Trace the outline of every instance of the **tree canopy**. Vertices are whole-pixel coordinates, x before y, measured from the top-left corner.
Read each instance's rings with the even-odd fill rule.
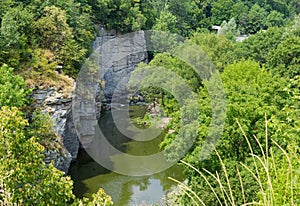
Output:
[[[195,45],[196,49],[185,50],[183,56],[203,60],[203,68],[209,67],[214,72],[209,72],[205,78],[196,73],[188,63],[170,53],[149,52],[149,63],[144,63],[135,68],[133,75],[141,71],[157,72],[156,68],[162,68],[169,72],[156,74],[149,79],[156,84],[140,91],[148,103],[154,99],[162,110],[170,119],[165,137],[159,146],[167,151],[169,160],[176,159],[190,147],[183,159],[185,174],[188,181],[183,194],[179,193],[174,195],[177,205],[189,205],[198,201],[201,205],[240,205],[244,204],[271,205],[300,205],[299,189],[300,93],[300,0],[260,0],[256,1],[236,0],[92,0],[34,0],[1,0],[0,16],[0,204],[7,205],[97,205],[112,205],[112,199],[101,189],[89,199],[79,199],[72,193],[73,183],[70,177],[57,170],[52,164],[46,166],[42,152],[51,145],[60,143],[53,140],[55,135],[49,117],[32,109],[31,88],[54,86],[62,82],[66,83],[67,75],[75,78],[84,62],[93,51],[92,42],[100,34],[99,28],[111,30],[117,35],[142,30],[157,30],[172,33],[166,39],[151,39],[152,43],[161,43],[161,48],[173,48],[176,34],[184,39],[182,46],[190,43]],[[217,124],[215,129],[223,131],[212,153],[204,160],[199,157],[210,129],[213,107],[217,107],[219,117],[225,119],[224,128]],[[194,101],[179,102],[174,96],[184,96],[193,93]],[[181,90],[175,95],[171,93],[183,83],[190,89],[190,93]],[[162,87],[167,77],[172,80],[172,89],[168,91]],[[225,101],[211,101],[222,93]],[[226,105],[226,118],[220,108],[220,104]],[[216,86],[215,94],[208,93],[211,86]],[[203,51],[199,57],[192,56],[197,51]],[[218,84],[216,78],[219,74],[223,84]],[[180,138],[177,143],[173,141],[178,134]],[[191,138],[195,138],[195,142],[190,143]],[[128,82],[133,85],[141,82]],[[223,86],[225,94],[221,92]]]

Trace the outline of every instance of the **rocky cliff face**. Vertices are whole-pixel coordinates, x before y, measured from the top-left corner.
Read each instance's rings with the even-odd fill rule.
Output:
[[[99,101],[102,103],[108,104],[108,109],[114,98],[113,103],[127,103],[128,99],[128,93],[126,89],[126,85],[130,78],[131,73],[138,64],[142,62],[147,62],[147,55],[146,42],[144,32],[137,32],[126,35],[118,36],[113,33],[109,33],[102,29],[101,37],[97,38],[94,44],[94,49],[95,51],[93,56],[86,65],[90,65],[81,70],[79,74],[77,84],[73,106],[73,111],[75,127],[79,134],[80,141],[84,148],[88,148],[95,136],[95,126],[97,125],[98,115],[97,109],[99,105]],[[97,64],[97,71],[95,71],[93,65]]]
[[[79,146],[79,143],[74,126],[71,126],[70,123],[72,124],[72,120],[70,117],[71,113],[72,99],[71,94],[67,94],[62,91],[58,91],[53,87],[47,89],[43,88],[34,89],[33,98],[36,102],[36,107],[40,108],[43,113],[48,113],[53,121],[54,127],[53,126],[54,131],[59,139],[55,141],[61,144],[62,151],[58,151],[54,149],[47,149],[44,151],[45,159],[45,163],[48,164],[53,161],[55,167],[67,173],[69,167],[72,160],[76,158]]]
[[[100,54],[99,59],[99,73],[101,80],[103,80],[105,84],[103,88],[104,97],[109,103],[113,96],[117,99],[122,99],[127,100],[127,96],[126,85],[129,80],[131,72],[136,68],[139,63],[148,61],[146,42],[143,30],[142,31],[119,36],[113,33],[109,33],[102,29],[101,37],[98,37],[94,43],[94,47],[96,52]]]
[[[34,91],[33,97],[36,101],[36,106],[42,108],[43,111],[49,114],[54,123],[54,131],[60,137],[65,149],[63,154],[53,151],[45,151],[45,162],[48,163],[54,161],[56,167],[62,171],[67,172],[72,160],[76,160],[80,144],[87,148],[94,138],[95,130],[103,103],[110,103],[113,96],[126,101],[127,99],[126,83],[128,82],[131,73],[140,62],[147,62],[147,57],[146,44],[143,32],[139,32],[123,37],[118,37],[115,32],[108,32],[102,29],[100,35],[93,44],[95,52],[97,56],[96,76],[91,74],[96,71],[83,67],[78,76],[76,90],[71,93],[64,93],[63,91],[52,88],[47,89],[39,88]],[[75,82],[73,81],[73,85],[75,88]]]

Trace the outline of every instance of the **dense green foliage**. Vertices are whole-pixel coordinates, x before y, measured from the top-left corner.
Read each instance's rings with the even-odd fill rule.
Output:
[[[43,161],[44,157],[42,154],[44,147],[37,142],[37,138],[33,136],[27,136],[28,133],[25,128],[28,127],[28,121],[23,118],[21,112],[15,107],[10,108],[5,106],[0,111],[0,155],[1,153],[0,176],[1,182],[0,187],[1,191],[0,200],[0,204],[4,203],[7,205],[14,203],[22,205],[68,205],[72,203],[75,205],[108,205],[112,204],[110,198],[101,190],[93,196],[93,199],[90,203],[89,200],[77,200],[72,192],[72,183],[71,179],[52,165],[46,166]]]
[[[29,89],[28,91],[24,80],[21,76],[16,75],[16,77],[13,73],[13,68],[11,68],[6,65],[2,65],[0,68],[0,77],[1,75],[0,82],[0,92],[1,90],[0,97],[0,107],[5,106],[12,106],[21,107],[25,106],[28,101],[27,97],[30,93]]]
[[[57,69],[58,64],[65,73],[76,77],[78,70],[91,50],[91,42],[95,36],[96,32],[94,24],[101,24],[110,29],[114,29],[120,32],[128,32],[143,29],[152,29],[168,31],[190,37],[196,31],[212,30],[212,25],[222,26],[220,33],[233,41],[239,33],[246,34],[254,34],[259,31],[271,27],[280,27],[291,21],[294,16],[299,12],[299,2],[291,0],[282,2],[276,1],[260,1],[255,3],[251,1],[213,0],[204,1],[194,0],[183,1],[175,0],[167,1],[153,0],[149,1],[137,0],[107,0],[33,1],[3,0],[0,12],[0,63],[5,63],[26,73],[50,73]]]
[[[184,160],[187,164],[186,173],[189,181],[188,186],[184,186],[186,194],[179,197],[177,204],[190,205],[194,200],[200,205],[239,205],[249,203],[268,205],[291,205],[299,203],[300,199],[298,189],[300,184],[298,180],[300,131],[299,112],[299,71],[298,54],[299,48],[298,17],[292,23],[285,28],[272,27],[265,32],[259,32],[240,43],[223,42],[221,37],[214,34],[197,33],[190,39],[205,51],[221,73],[221,77],[226,94],[226,118],[223,132],[215,148],[217,152],[200,161],[204,143],[207,137],[212,117],[211,100],[207,89],[209,82],[203,81],[198,89],[199,109],[199,127],[196,141]],[[173,133],[167,134],[165,140],[162,144],[162,148],[167,148],[172,144],[172,150],[167,150],[169,158],[176,158],[176,154],[182,149],[182,142],[176,142],[174,147],[174,139],[183,128],[179,124],[182,120],[179,112],[175,110],[171,115],[173,119],[168,127]],[[169,60],[167,58],[156,60],[157,56],[149,63],[176,71],[175,65],[181,71],[191,69],[183,63],[168,65]],[[265,124],[266,118],[268,122],[267,137]],[[189,135],[188,130],[185,138],[184,142],[188,141]],[[270,164],[266,166],[266,159],[270,159]],[[289,173],[293,173],[293,177],[286,177]],[[189,76],[184,76],[189,83]],[[268,167],[267,172],[261,168]],[[244,136],[250,137],[247,140]],[[254,134],[256,138],[251,138]],[[236,176],[238,171],[240,176]],[[287,187],[279,186],[283,184]]]
[[[36,111],[31,119],[30,125],[24,115],[30,113],[28,97],[31,92],[27,87],[23,78],[13,74],[13,69],[6,65],[0,66],[0,87],[1,91],[0,96],[0,174],[0,205],[12,205],[15,203],[19,205],[91,205],[112,205],[111,198],[105,194],[103,190],[99,190],[98,194],[94,194],[91,201],[87,199],[80,200],[76,198],[72,192],[73,184],[69,176],[65,176],[64,173],[55,168],[52,164],[47,165],[43,162],[44,158],[43,151],[52,149],[61,150],[61,143],[57,142],[57,138],[51,127],[53,127],[48,117]]]
[[[284,79],[280,79],[273,76],[264,70],[261,69],[257,63],[249,61],[243,61],[225,67],[222,77],[226,92],[228,104],[227,106],[225,128],[216,148],[223,160],[227,165],[231,183],[234,185],[233,187],[234,198],[238,205],[243,203],[240,193],[241,189],[235,182],[238,180],[235,175],[236,171],[235,168],[239,162],[244,162],[248,164],[249,153],[248,144],[243,138],[241,131],[239,131],[236,119],[239,120],[246,135],[251,137],[253,133],[264,146],[265,142],[264,136],[265,132],[264,123],[264,114],[270,120],[269,133],[275,141],[281,144],[285,148],[289,145],[299,145],[299,131],[292,129],[299,127],[299,123],[296,118],[288,122],[284,106],[290,104],[291,95],[284,91],[286,83]],[[204,161],[199,162],[203,141],[206,138],[211,116],[209,97],[204,88],[204,92],[200,92],[201,97],[201,111],[200,118],[201,124],[199,136],[194,150],[184,159],[199,169],[205,168],[212,172],[221,170],[221,166],[218,162],[218,156],[212,155]],[[199,185],[199,177],[192,172],[188,174],[191,178],[191,184],[199,194],[210,205],[217,204],[216,200],[211,193],[205,193],[199,191],[210,191],[207,185]],[[256,194],[257,184],[250,173],[242,178],[248,182],[245,188],[246,202],[257,200]],[[256,142],[252,137],[249,141],[255,154],[259,155],[260,149]],[[291,132],[287,134],[282,131],[283,127]],[[291,112],[297,114],[298,109]],[[247,172],[241,169],[243,173]]]
[[[91,10],[90,6],[82,4],[78,2],[70,1],[55,1],[55,4],[48,1],[41,1],[23,2],[11,0],[5,0],[0,2],[4,5],[4,9],[1,9],[0,20],[1,25],[0,32],[0,63],[5,63],[16,68],[21,69],[28,68],[33,69],[29,72],[34,72],[49,66],[46,62],[37,68],[33,66],[42,57],[46,58],[51,64],[50,70],[55,70],[58,64],[64,67],[64,73],[75,75],[89,53],[91,42],[95,35],[94,28],[91,18]],[[36,53],[37,49],[41,52]]]
[[[233,0],[76,0],[33,1],[2,0],[0,10],[0,184],[0,204],[10,205],[14,203],[28,205],[112,205],[111,199],[101,190],[93,196],[92,200],[78,199],[72,194],[72,180],[51,165],[45,166],[42,153],[45,149],[59,148],[48,116],[30,110],[30,90],[26,84],[53,86],[64,80],[63,73],[75,77],[84,61],[92,51],[91,43],[97,34],[97,27],[116,30],[117,34],[145,29],[160,30],[175,33],[186,37],[188,42],[193,42],[210,58],[222,80],[226,95],[226,116],[224,129],[216,147],[216,151],[201,162],[199,156],[210,126],[212,110],[208,87],[214,84],[214,79],[203,79],[196,74],[187,63],[167,53],[152,53],[149,65],[143,64],[136,70],[160,67],[167,68],[182,79],[174,79],[174,85],[178,85],[183,78],[196,95],[199,107],[185,106],[183,117],[179,110],[180,106],[171,92],[158,87],[145,88],[142,93],[147,100],[156,98],[164,111],[172,119],[167,127],[173,132],[167,134],[160,147],[168,149],[168,159],[176,158],[186,148],[187,137],[198,136],[185,158],[185,171],[189,187],[193,192],[176,196],[176,204],[191,205],[201,199],[207,205],[239,205],[252,202],[267,205],[300,205],[299,165],[300,125],[299,115],[300,105],[300,5],[299,0],[261,0],[257,1]],[[196,135],[194,121],[183,128],[180,122],[197,119]],[[241,42],[235,42],[240,33],[249,37]],[[158,86],[164,77],[157,75],[153,80]],[[181,134],[181,140],[174,143],[175,134]],[[168,39],[162,47],[173,45],[172,41]],[[212,28],[213,25],[221,27],[217,34]]]
[[[154,66],[163,67],[175,72],[180,76],[185,79],[187,84],[198,94],[199,113],[199,127],[196,142],[183,160],[190,166],[186,166],[186,173],[188,180],[188,188],[184,194],[178,197],[176,204],[185,205],[193,205],[195,200],[200,205],[239,205],[249,203],[268,205],[296,205],[300,202],[298,180],[300,131],[299,112],[299,71],[299,15],[284,27],[285,22],[280,20],[281,15],[276,11],[257,3],[251,6],[248,16],[248,22],[242,27],[238,27],[241,31],[254,34],[242,42],[235,42],[233,37],[237,35],[238,30],[232,18],[228,23],[224,21],[218,35],[205,32],[194,32],[189,41],[195,42],[209,56],[216,67],[221,73],[221,77],[226,94],[226,117],[224,130],[216,146],[216,153],[201,161],[202,150],[209,131],[212,113],[210,96],[207,89],[210,83],[200,79],[186,63],[165,53],[155,55],[148,67],[144,65],[140,66],[150,70]],[[175,159],[184,150],[194,128],[182,127],[183,116],[179,111],[178,103],[171,94],[157,88],[152,88],[142,92],[150,96],[156,94],[156,98],[163,98],[160,102],[165,111],[172,119],[167,128],[171,131],[160,146],[168,152],[168,158]],[[222,15],[229,15],[223,11],[218,14],[221,19],[215,21],[222,21]],[[159,28],[171,32],[170,27],[164,26]],[[184,108],[184,112],[194,114],[188,108]],[[265,123],[268,119],[267,136]],[[179,135],[180,141],[174,139]],[[268,29],[265,31],[258,31],[261,29]],[[255,138],[244,138],[254,136]],[[217,8],[222,9],[222,5]],[[263,16],[258,17],[258,13]]]
[[[18,109],[14,107],[10,109],[7,107],[2,107],[1,113],[1,120],[0,124],[1,132],[1,178],[7,190],[4,192],[12,194],[12,201],[17,203],[33,205],[34,204],[45,205],[49,204],[56,205],[66,204],[71,201],[74,197],[72,193],[72,183],[69,177],[63,177],[63,173],[52,166],[47,167],[43,161],[42,151],[43,147],[37,143],[35,137],[28,138],[25,134],[24,127],[28,125],[27,121],[23,119]]]

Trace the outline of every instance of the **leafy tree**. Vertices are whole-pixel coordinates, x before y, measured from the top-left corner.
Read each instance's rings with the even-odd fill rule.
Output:
[[[123,32],[133,31],[140,30],[145,24],[146,20],[144,16],[141,11],[141,4],[140,0],[135,0],[137,1],[131,0],[120,0],[119,5],[119,11],[118,9],[112,12],[110,15],[115,15],[117,16],[113,16],[114,20],[110,26],[110,28],[115,28]]]
[[[274,77],[264,69],[261,69],[258,63],[246,60],[226,66],[221,76],[227,96],[227,112],[224,130],[222,135],[216,146],[219,155],[227,166],[227,174],[224,174],[219,158],[216,154],[211,154],[205,161],[199,161],[200,156],[205,139],[208,131],[211,118],[210,100],[206,88],[201,89],[199,95],[199,105],[201,105],[199,119],[198,138],[189,154],[185,157],[185,161],[191,164],[204,173],[206,180],[203,180],[201,176],[191,168],[187,168],[186,173],[189,180],[189,184],[198,195],[204,200],[207,205],[214,205],[219,204],[206,182],[207,181],[215,188],[218,194],[222,194],[218,182],[214,182],[216,179],[201,169],[206,167],[206,171],[218,174],[222,184],[227,185],[226,175],[229,178],[233,195],[237,205],[244,203],[243,197],[248,202],[256,201],[260,198],[257,195],[258,185],[254,177],[245,170],[238,166],[238,162],[248,163],[248,156],[249,150],[247,141],[244,138],[236,121],[238,119],[246,136],[250,136],[254,133],[260,142],[265,145],[265,129],[264,124],[266,115],[270,122],[269,134],[284,148],[291,142],[299,142],[299,137],[293,128],[297,127],[295,122],[289,122],[284,117],[283,107],[289,103],[289,93],[285,91],[286,80]],[[241,196],[241,189],[239,181],[236,177],[237,167],[240,169],[242,178],[245,180],[244,192],[245,196]],[[254,154],[259,155],[261,149],[253,138],[248,138]],[[284,128],[292,132],[283,139],[282,138],[283,133],[277,132]],[[172,140],[170,136],[164,141],[168,146]],[[186,204],[191,199],[182,199],[182,204]],[[170,127],[176,131],[177,127]],[[262,146],[266,150],[265,146]]]
[[[90,43],[94,39],[95,33],[95,27],[92,21],[92,9],[86,2],[68,1],[16,1],[16,2],[5,0],[4,5],[7,10],[1,17],[0,40],[0,62],[5,63],[16,68],[30,67],[27,64],[32,56],[36,55],[35,50],[40,49],[50,50],[55,56],[55,62],[64,66],[65,73],[75,75],[86,57],[91,51]]]
[[[266,32],[261,31],[251,36],[242,42],[237,44],[234,53],[234,59],[240,60],[242,58],[255,60],[261,64],[265,64],[268,60],[270,51],[277,48],[277,47],[285,37],[283,35],[284,31],[282,28],[274,27],[266,30]]]
[[[80,68],[81,63],[83,63],[85,59],[85,56],[87,52],[87,50],[79,45],[74,39],[68,39],[64,44],[64,45],[59,52],[59,58],[62,60],[58,62],[63,64],[63,72],[74,77],[78,72]]]
[[[235,19],[238,24],[238,26],[243,25],[245,25],[249,8],[244,2],[238,1],[240,2],[238,2],[233,5],[232,12],[232,16],[230,17],[235,18]]]
[[[93,14],[92,13],[92,8],[87,3],[83,3],[76,1],[61,1],[64,3],[59,7],[66,11],[67,18],[67,22],[70,27],[72,27],[72,32],[73,38],[80,47],[79,49],[83,49],[87,51],[90,50],[90,46],[91,42],[94,38],[96,33],[95,26],[92,21],[91,19]]]
[[[300,165],[300,161],[299,156],[296,152],[299,146],[291,144],[287,149],[283,149],[279,144],[272,140],[271,148],[266,150],[261,150],[259,155],[253,153],[252,144],[248,145],[250,151],[249,156],[244,163],[239,163],[222,158],[217,151],[215,151],[219,158],[218,162],[222,167],[221,171],[214,171],[210,172],[208,168],[198,169],[189,163],[183,162],[190,170],[195,172],[199,178],[194,178],[189,182],[187,187],[184,183],[179,183],[187,195],[180,198],[182,204],[192,201],[196,204],[199,203],[208,205],[213,205],[217,204],[224,205],[228,202],[232,205],[295,205],[300,201],[299,184],[299,174],[298,169]],[[268,135],[266,127],[266,139],[272,139]],[[261,142],[257,140],[257,144],[263,147]],[[247,142],[251,137],[244,136]],[[241,128],[241,133],[245,132]]]
[[[211,19],[210,17],[212,16],[211,7],[211,2],[209,1],[193,0],[192,3],[192,5],[190,13],[191,13],[189,18],[194,21],[191,22],[191,28],[195,31],[200,28],[210,29],[208,30],[210,30],[213,24]]]
[[[196,92],[199,88],[201,84],[201,80],[198,76],[189,65],[181,60],[166,53],[160,53],[162,54],[157,54],[154,58],[149,64],[149,66],[151,66],[162,67],[175,72],[183,78],[188,83],[192,90]]]
[[[178,58],[174,57],[167,53],[162,53],[156,55],[152,61],[150,62],[148,66],[140,65],[138,69],[147,69],[152,67],[157,68],[163,68],[166,70],[174,72],[181,77],[183,81],[187,84],[192,91],[197,92],[201,84],[201,79],[196,73],[189,65]],[[153,87],[151,88],[147,88],[142,91],[143,95],[144,96],[148,97],[148,100],[151,101],[156,98],[160,100],[163,107],[165,113],[169,115],[178,110],[178,102],[170,92],[163,89],[159,87]],[[175,77],[172,84],[176,85],[181,83],[176,83]],[[160,81],[164,82],[165,74],[160,78],[164,78]],[[152,81],[159,81],[159,77],[157,75],[157,79]]]
[[[118,0],[114,1],[110,0],[95,0],[97,1],[92,3],[93,10],[94,10],[97,16],[97,20],[105,25],[106,28],[111,29],[115,29],[122,32],[126,32],[138,30],[142,28],[145,24],[146,20],[144,16],[141,11],[141,5],[142,5],[140,0]]]
[[[84,200],[79,200],[77,204],[76,202],[75,205],[84,206],[82,205],[91,206],[109,206],[113,205],[113,203],[110,196],[109,196],[105,193],[103,189],[99,189],[98,192],[92,195],[92,199],[90,200],[86,198],[82,199]]]
[[[29,127],[30,127],[29,131],[27,131],[27,136],[32,136],[36,137],[37,142],[41,144],[44,148],[46,150],[53,150],[65,157],[66,153],[66,150],[63,145],[62,140],[54,131],[53,128],[54,127],[53,122],[49,114],[45,114],[40,112],[37,110],[33,112]]]
[[[191,39],[191,41],[197,44],[206,54],[212,61],[217,69],[221,71],[223,70],[224,66],[232,61],[231,54],[230,55],[232,48],[233,50],[233,43],[229,41],[226,37],[222,36],[219,36],[215,34],[209,33],[210,34],[202,33],[197,33],[196,31]]]
[[[267,16],[267,11],[263,8],[258,5],[259,4],[254,4],[249,11],[246,17],[245,21],[245,25],[242,25],[243,28],[244,26],[245,32],[245,33],[252,34],[254,34],[260,30],[266,28],[266,25],[265,20]]]
[[[296,15],[300,13],[300,2],[297,0],[290,0],[288,4],[288,9],[291,17]]]
[[[236,37],[240,34],[239,30],[237,29],[237,25],[234,18],[231,18],[229,22],[223,21],[222,25],[221,23],[221,28],[219,32],[220,35],[222,35],[226,36],[229,40],[234,41],[236,41]]]
[[[232,11],[234,3],[232,0],[217,0],[212,3],[212,10],[211,8],[212,16],[212,20],[213,24],[217,25],[221,25],[223,21],[227,21],[230,19],[231,19],[233,11]]]
[[[145,18],[145,22],[144,27],[141,28],[147,30],[148,30],[152,28],[152,27],[155,23],[156,17],[157,19],[159,15],[161,10],[159,8],[160,3],[163,3],[163,1],[150,0],[148,1],[141,1],[141,11],[143,15]]]
[[[300,69],[299,65],[300,61],[300,37],[296,36],[291,36],[280,43],[277,48],[271,51],[268,60],[267,64],[271,71],[273,71],[278,74],[292,78],[296,76],[296,75],[300,75]]]
[[[130,10],[134,17],[128,18],[129,20],[130,18],[130,24],[132,25],[131,27],[132,31],[137,31],[143,28],[145,24],[146,20],[146,19],[142,12],[141,11],[141,2],[138,0],[136,0],[133,7]]]
[[[165,9],[167,9],[175,16],[177,21],[176,26],[177,31],[180,34],[184,36],[188,36],[190,35],[192,31],[196,29],[195,24],[198,24],[197,19],[200,13],[201,16],[201,11],[197,8],[193,0],[179,1],[181,0],[170,0],[172,1],[168,1],[166,7],[165,5]]]
[[[2,19],[2,18],[6,11],[8,11],[11,6],[15,3],[14,0],[1,0],[0,15],[0,24]]]
[[[289,24],[286,28],[286,31],[287,35],[291,35],[300,36],[300,14],[296,16],[295,17],[292,22],[290,26]]]
[[[44,15],[35,22],[34,27],[35,27],[37,36],[39,36],[40,40],[40,45],[44,48],[49,49],[57,55],[59,51],[62,47],[66,41],[72,39],[72,28],[68,25],[67,21],[66,12],[63,10],[55,6],[52,6],[48,7],[48,6],[44,8]],[[59,59],[59,56],[55,57]]]
[[[78,64],[83,61],[86,53],[87,53],[86,49],[81,46],[74,40],[73,31],[72,26],[71,28],[67,22],[67,15],[65,11],[55,6],[46,6],[44,9],[45,15],[37,20],[34,26],[36,30],[36,34],[40,37],[40,46],[45,49],[49,49],[54,55],[54,61],[58,64],[62,64],[66,73],[74,76],[76,74],[76,70],[73,68],[79,68]]]
[[[87,1],[61,1],[63,0],[49,1],[39,1],[31,2],[27,7],[35,14],[35,18],[38,19],[45,13],[44,8],[54,6],[59,8],[64,11],[65,11],[66,19],[67,24],[72,28],[72,34],[75,41],[82,47],[87,50],[89,50],[91,41],[93,40],[96,33],[95,27],[92,20],[93,16],[92,12],[92,8]]]
[[[53,76],[54,72],[54,69],[57,68],[58,63],[59,62],[55,61],[55,56],[50,50],[42,49],[35,49],[31,60],[30,65],[32,67],[34,71],[30,71],[32,72],[36,72],[39,75],[44,75],[48,77]]]
[[[276,26],[280,27],[284,25],[284,14],[281,13],[273,10],[274,11],[271,11],[267,17],[266,24],[266,26],[271,27]]]
[[[269,73],[263,69],[261,69],[258,63],[251,61],[242,61],[227,66],[221,76],[227,96],[227,113],[225,130],[218,146],[220,154],[224,157],[229,157],[233,159],[243,160],[245,156],[245,152],[243,148],[247,147],[246,142],[241,141],[241,137],[238,131],[238,126],[235,121],[237,117],[240,121],[246,134],[251,131],[255,131],[259,138],[264,130],[264,128],[258,126],[264,124],[264,114],[266,113],[268,117],[279,112],[283,107],[287,93],[283,91],[284,84],[284,80],[276,79]],[[203,101],[207,99],[204,92]],[[207,116],[209,119],[209,111],[207,111]],[[209,102],[201,104],[205,105]]]
[[[72,183],[69,177],[63,177],[63,173],[55,168],[51,164],[48,168],[43,161],[43,155],[40,155],[44,148],[39,144],[37,143],[34,137],[26,138],[24,128],[29,124],[23,117],[17,108],[2,107],[0,111],[0,135],[1,147],[0,145],[1,161],[0,167],[1,173],[1,178],[5,184],[12,192],[12,199],[14,203],[22,204],[57,205],[68,204],[75,197],[72,193]]]
[[[170,12],[169,11],[167,6],[160,14],[158,19],[156,19],[156,22],[152,29],[156,30],[165,31],[173,33],[178,33],[178,29],[176,25],[177,25],[177,20],[176,16],[175,16]]]
[[[283,39],[278,46],[271,50],[267,59],[267,65],[270,70],[275,73],[281,75],[285,76],[291,79],[300,74],[299,65],[299,49],[300,27],[300,18],[298,14],[295,18],[291,24],[286,27],[284,32]]]
[[[0,67],[0,92],[1,90],[0,97],[0,107],[4,106],[8,106],[12,107],[14,106],[20,108],[24,106],[29,102],[28,97],[31,91],[27,89],[26,86],[24,79],[20,76],[16,75],[13,74],[13,68],[9,67],[5,64]]]
[[[21,60],[26,60],[28,57],[28,35],[31,31],[31,23],[33,20],[33,15],[25,8],[18,6],[7,10],[4,15],[1,22],[0,35],[0,63],[6,63],[12,66],[18,67]]]
[[[69,176],[64,176],[64,173],[55,168],[52,164],[46,166],[43,161],[44,157],[42,154],[44,147],[37,142],[37,138],[30,134],[40,135],[43,139],[47,136],[53,136],[49,129],[48,125],[42,125],[41,118],[37,119],[33,125],[35,127],[33,131],[28,132],[26,129],[30,128],[28,122],[23,117],[22,113],[15,107],[8,107],[4,106],[0,111],[0,167],[0,204],[3,203],[10,205],[16,204],[25,205],[85,205],[95,206],[98,205],[112,205],[111,198],[101,188],[97,193],[92,196],[92,200],[85,199],[81,200],[76,198],[72,192],[73,183]]]
[[[100,21],[105,24],[108,23],[109,19],[106,19],[117,5],[113,5],[113,1],[111,0],[90,0],[92,1],[88,1],[92,8],[93,12],[94,13],[97,20]]]
[[[280,13],[284,15],[284,17],[286,17],[290,16],[291,11],[289,11],[288,4],[290,2],[289,0],[287,1],[271,0],[269,0],[267,1],[269,9],[268,11],[275,11]],[[291,16],[293,16],[292,14]]]
[[[202,1],[197,0],[193,0],[181,1],[177,0],[165,1],[152,0],[150,1],[146,1],[141,5],[145,5],[142,9],[143,14],[145,14],[149,19],[147,25],[147,29],[155,27],[157,28],[156,24],[159,19],[162,19],[162,12],[164,12],[163,17],[168,13],[172,20],[176,18],[176,24],[175,28],[170,30],[173,31],[183,36],[188,36],[190,35],[200,27],[209,28],[212,26],[206,22],[210,20],[205,19],[204,8],[207,3]]]

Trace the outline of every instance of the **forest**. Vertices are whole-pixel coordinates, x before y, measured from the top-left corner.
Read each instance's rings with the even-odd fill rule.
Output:
[[[196,139],[186,155],[178,164],[183,165],[187,182],[177,182],[182,191],[172,197],[172,205],[292,205],[300,205],[300,50],[300,1],[294,0],[122,0],[1,0],[0,13],[0,187],[0,205],[113,205],[111,198],[101,189],[89,199],[76,197],[73,193],[73,183],[71,178],[53,166],[44,164],[43,151],[52,146],[56,135],[53,131],[51,120],[37,109],[33,109],[34,102],[30,95],[34,89],[40,86],[47,87],[67,85],[67,76],[75,78],[86,60],[93,51],[92,42],[99,34],[99,25],[122,34],[142,30],[157,30],[177,34],[199,46],[212,61],[221,79],[226,95],[226,116],[222,134],[212,154],[200,162],[199,157],[209,131],[212,113],[208,82],[195,74],[189,65],[178,58],[166,53],[151,53],[148,65],[142,64],[137,69],[144,67],[164,67],[174,72],[184,79],[196,95],[199,113],[196,119],[198,125]],[[182,127],[181,122],[193,117],[194,111],[187,107],[183,117],[178,103],[172,94],[159,88],[154,87],[140,92],[150,99],[157,98],[164,112],[172,119],[166,128],[175,132],[167,133],[159,147],[168,151],[168,159],[176,159],[178,152],[185,149],[184,142],[191,136],[192,128]],[[174,139],[179,133],[181,140],[174,143]],[[237,37],[244,37],[243,41],[239,41]],[[217,32],[212,26],[219,26]]]

